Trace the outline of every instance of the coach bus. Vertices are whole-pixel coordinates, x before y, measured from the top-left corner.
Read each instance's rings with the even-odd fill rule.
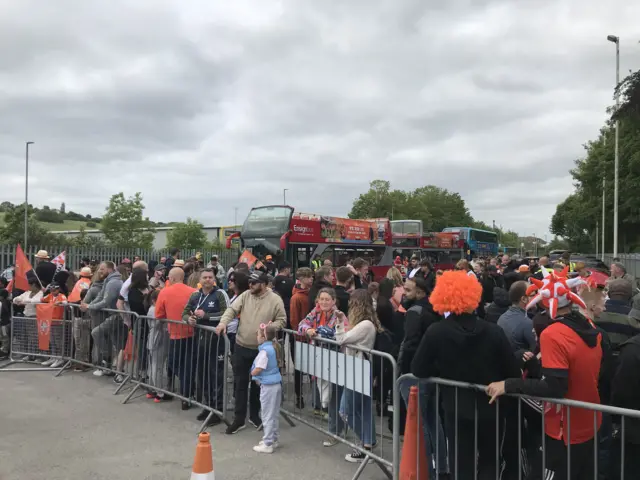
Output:
[[[472,257],[483,256],[494,256],[498,254],[498,240],[497,235],[495,232],[468,227],[447,227],[442,232],[457,233],[465,243],[465,249],[469,251]]]
[[[294,271],[300,267],[310,267],[312,260],[330,260],[334,266],[345,265],[349,260],[360,257],[368,261],[372,272],[377,277],[377,267],[392,264],[391,239],[390,223],[388,219],[351,219],[296,212],[293,207],[282,205],[252,207],[242,227],[242,231],[231,236],[226,240],[229,247],[234,238],[240,238],[242,248],[248,249],[258,259],[263,259],[270,254],[276,264],[286,260],[291,263]]]
[[[458,261],[464,257],[464,242],[457,233],[451,232],[436,233],[423,231],[423,224],[421,220],[397,220],[391,222],[393,258],[399,257],[404,261],[414,256],[423,259],[430,259],[435,269],[444,270],[453,269]]]

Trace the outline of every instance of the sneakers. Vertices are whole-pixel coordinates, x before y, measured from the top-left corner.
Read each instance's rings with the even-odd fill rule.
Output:
[[[186,401],[182,401],[181,404],[181,410],[184,411],[188,410],[192,407],[191,403],[190,403]]]
[[[276,441],[270,445],[275,449],[279,448],[279,443],[280,442]],[[259,445],[264,445],[264,441],[262,439],[259,443]]]
[[[173,400],[173,397],[170,396],[165,394],[157,394],[154,399],[154,403],[160,403]]]
[[[336,439],[332,437],[328,437],[324,442],[323,440],[323,446],[326,447],[332,447],[338,444],[339,443]]]
[[[258,417],[256,418],[249,418],[249,420],[248,420],[251,425],[257,429],[255,430],[260,430],[262,427],[262,420]]]
[[[234,420],[234,421],[231,425],[226,428],[225,434],[229,435],[233,435],[246,428],[246,424],[244,422],[240,423],[240,422]]]
[[[75,372],[85,372],[89,370],[89,367],[87,367],[83,365],[76,365],[73,370]]]
[[[352,453],[345,456],[345,460],[351,463],[360,463],[364,462],[367,458],[366,454],[355,448]],[[368,461],[369,463],[374,462],[369,456]],[[365,450],[369,451],[372,450],[368,447],[364,447]]]
[[[157,394],[153,392],[150,392],[146,394],[146,398],[149,399],[155,399],[157,396]]]
[[[55,358],[51,358],[42,362],[41,363],[42,366],[47,366],[47,367],[52,365],[56,360]]]
[[[61,359],[57,359],[51,364],[51,368],[60,368],[65,365],[65,361]]]
[[[329,417],[328,413],[328,409],[322,409],[314,408],[313,413],[313,415],[319,417],[323,419],[328,419]]]
[[[258,453],[271,454],[274,452],[274,446],[270,445],[270,446],[266,445],[262,442],[259,443],[259,444],[253,447],[253,450]]]
[[[298,409],[304,409],[305,407],[304,398],[300,396],[296,398],[295,407]]]
[[[201,412],[196,418],[199,421],[204,421],[208,417],[210,412],[208,410],[204,409]]]
[[[104,376],[104,371],[101,369],[97,369],[93,371],[92,374],[97,377],[101,377]]]
[[[123,383],[125,379],[126,378],[122,375],[118,374],[119,375],[114,376],[113,381],[115,384],[119,385]]]
[[[214,413],[207,423],[206,425],[207,427],[211,427],[219,425],[222,421],[219,416]]]

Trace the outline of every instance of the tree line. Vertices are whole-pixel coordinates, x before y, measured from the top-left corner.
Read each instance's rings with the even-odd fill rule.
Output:
[[[570,172],[574,181],[575,191],[556,207],[556,211],[551,220],[550,232],[565,238],[572,251],[587,252],[595,251],[597,226],[601,232],[603,181],[605,194],[605,249],[612,252],[613,232],[614,185],[615,121],[619,122],[619,241],[618,248],[620,252],[635,252],[640,250],[640,210],[636,195],[640,186],[640,70],[629,74],[616,88],[616,94],[620,95],[620,107],[609,109],[609,117],[601,129],[597,138],[587,142],[584,146],[585,155],[575,161],[575,166]]]
[[[66,211],[64,202],[58,210],[45,206],[41,209],[28,205],[27,231],[29,244],[48,246],[68,246],[92,248],[113,247],[128,249],[152,249],[156,226],[173,226],[167,235],[167,248],[198,249],[219,249],[225,247],[216,240],[209,243],[202,223],[190,218],[183,222],[161,223],[152,221],[144,215],[145,206],[141,192],[126,198],[123,192],[112,195],[102,217],[94,217]],[[9,202],[3,202],[0,206],[0,212],[4,213],[4,223],[0,228],[0,243],[9,244],[24,243],[24,205],[14,205]],[[44,223],[61,223],[67,220],[87,221],[86,227],[81,224],[78,236],[72,237],[49,231]],[[100,230],[100,236],[91,235],[86,231],[91,228]]]

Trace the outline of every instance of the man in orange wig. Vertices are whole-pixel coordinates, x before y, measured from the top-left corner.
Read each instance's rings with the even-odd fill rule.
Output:
[[[413,374],[420,378],[437,377],[458,381],[485,385],[503,378],[520,375],[520,371],[508,340],[502,329],[496,325],[479,319],[474,313],[481,299],[482,287],[475,277],[467,275],[467,271],[447,271],[439,278],[429,299],[435,311],[445,316],[445,319],[432,325],[425,333],[413,359],[411,369]],[[496,435],[504,436],[505,402],[501,403],[499,424],[501,428],[496,432],[497,411],[494,405],[489,405],[483,393],[466,388],[442,387],[445,429],[448,439],[451,476],[457,478],[473,478],[477,467],[479,478],[496,478],[496,456],[502,454],[496,450],[496,445],[502,445],[502,438],[496,439]],[[517,469],[517,450],[514,457],[505,458],[508,470]],[[477,415],[477,444],[475,437]]]

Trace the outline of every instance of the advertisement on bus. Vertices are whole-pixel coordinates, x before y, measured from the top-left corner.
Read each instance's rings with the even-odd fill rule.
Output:
[[[359,220],[300,213],[296,212],[292,215],[289,241],[295,243],[335,243],[381,245],[385,245],[390,234],[389,219],[375,219]]]

